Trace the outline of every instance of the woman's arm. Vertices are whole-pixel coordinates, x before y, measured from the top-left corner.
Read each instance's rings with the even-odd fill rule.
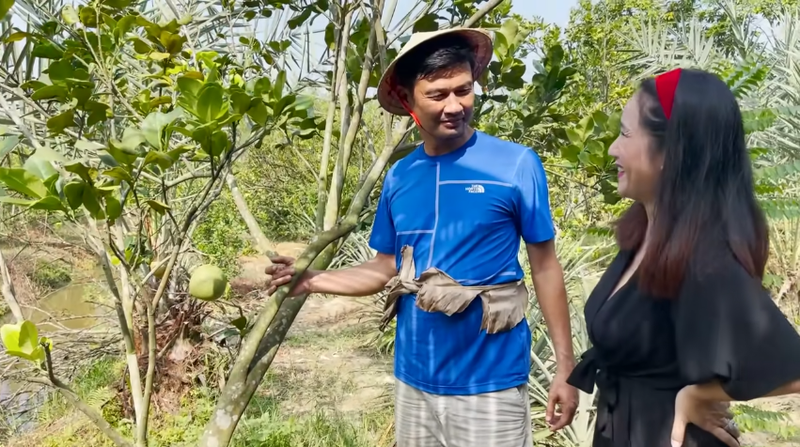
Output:
[[[717,380],[709,383],[688,386],[686,392],[691,394],[693,398],[706,401],[721,401],[728,402],[736,400],[729,396],[722,386]],[[800,379],[775,389],[762,397],[769,397],[800,393]]]

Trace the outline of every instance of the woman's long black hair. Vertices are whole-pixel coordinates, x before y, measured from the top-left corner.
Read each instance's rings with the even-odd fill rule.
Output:
[[[667,120],[658,98],[654,79],[645,80],[640,86],[641,125],[654,137],[652,150],[664,154],[664,163],[654,208],[654,215],[648,247],[638,271],[639,287],[644,291],[655,296],[668,298],[676,296],[690,265],[701,253],[705,261],[712,262],[718,256],[730,256],[731,252],[751,276],[762,279],[769,251],[768,226],[756,199],[751,163],[746,146],[742,115],[734,95],[725,83],[715,75],[703,71],[683,69],[675,94],[671,118]],[[644,206],[635,202],[616,224],[616,237],[621,250],[636,250],[644,240],[648,220]]]

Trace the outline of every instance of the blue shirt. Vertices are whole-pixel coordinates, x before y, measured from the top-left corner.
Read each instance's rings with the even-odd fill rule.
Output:
[[[401,248],[406,245],[413,246],[417,277],[426,269],[436,266],[463,285],[486,285],[516,281],[524,275],[518,259],[521,238],[527,243],[544,242],[554,237],[545,172],[537,154],[529,148],[476,131],[460,149],[441,156],[428,156],[421,146],[391,167],[385,178],[370,238],[370,246],[378,252],[395,255],[399,269]],[[483,312],[480,298],[475,299],[466,310],[449,317],[443,313],[423,311],[415,305],[415,295],[405,295],[398,300],[394,371],[398,379],[418,389],[435,394],[474,394],[497,391],[527,383],[530,367],[531,334],[525,319],[511,330],[490,335],[480,328]]]

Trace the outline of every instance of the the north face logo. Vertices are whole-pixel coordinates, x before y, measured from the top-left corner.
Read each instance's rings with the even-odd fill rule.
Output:
[[[482,185],[478,184],[474,184],[469,187],[465,188],[466,191],[470,193],[484,193],[485,191],[484,187]]]

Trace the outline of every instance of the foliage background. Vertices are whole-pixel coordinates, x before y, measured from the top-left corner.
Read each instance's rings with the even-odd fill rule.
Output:
[[[495,56],[486,79],[482,79],[475,125],[479,130],[532,147],[544,161],[550,187],[551,206],[558,231],[558,248],[572,304],[575,352],[588,346],[581,305],[614,250],[607,230],[628,204],[616,195],[615,174],[606,150],[619,132],[619,111],[643,77],[677,66],[705,68],[720,75],[735,92],[743,109],[762,204],[771,219],[772,253],[765,283],[790,319],[798,323],[800,244],[798,99],[800,95],[800,12],[795,0],[579,0],[565,27],[511,13],[511,1],[418,1],[407,16],[386,20],[396,2],[262,1],[180,4],[167,0],[142,5],[121,2],[158,24],[181,18],[178,7],[196,14],[174,34],[187,37],[187,45],[232,56],[225,83],[248,72],[274,83],[287,72],[281,92],[312,101],[305,116],[314,125],[280,123],[280,117],[259,142],[229,164],[237,187],[221,188],[191,229],[184,266],[208,261],[222,267],[231,279],[246,277],[241,258],[264,254],[248,217],[256,224],[272,250],[282,243],[312,243],[325,227],[335,177],[341,179],[341,193],[333,214],[341,218],[394,131],[403,131],[399,122],[387,127],[371,93],[360,95],[359,83],[370,45],[372,8],[382,11],[392,45],[383,48],[389,60],[408,33],[462,22],[484,6],[495,5],[477,24],[495,32]],[[49,23],[63,23],[63,3],[16,2],[3,23],[3,96],[12,106],[5,107],[0,154],[3,167],[37,169],[36,147],[7,110],[15,112],[47,148],[72,157],[85,156],[72,134],[53,136],[48,118],[59,117],[70,101],[54,101],[22,85],[41,78],[49,63],[23,33],[47,35]],[[382,405],[348,415],[327,407],[288,415],[276,397],[258,392],[247,411],[231,444],[268,446],[391,445],[391,415]],[[554,435],[543,424],[544,402],[554,368],[551,344],[533,295],[528,320],[534,334],[530,383],[536,439],[544,445],[587,446],[593,426],[593,396],[584,396],[574,425]],[[119,350],[110,349],[101,356],[63,367],[77,394],[125,436],[133,438],[136,430],[117,385],[126,374]],[[213,376],[183,395],[169,411],[155,410],[149,445],[195,445],[214,410],[220,391]],[[236,351],[226,344],[243,335],[230,327],[237,316],[249,316],[262,305],[254,286],[216,307],[200,327],[204,343],[193,343],[195,371],[228,370]],[[128,79],[130,109],[143,117],[184,95],[178,87],[159,84],[158,58],[126,48],[106,67],[109,80]],[[3,205],[4,249],[18,250],[38,237],[86,246],[80,223],[47,209],[23,211],[22,204]],[[790,422],[796,407],[737,406],[737,418],[746,432],[768,434],[768,446],[797,439]],[[364,309],[357,333],[332,333],[320,343],[335,344],[342,337],[380,362],[393,353],[393,331],[376,332],[381,296]],[[358,216],[357,228],[337,244],[331,267],[349,266],[373,256],[366,242],[380,182],[376,183]],[[27,433],[45,430],[74,411],[59,395],[51,395],[34,411],[36,424],[8,423],[4,435],[21,446]],[[105,445],[110,441],[86,424],[49,431],[40,445]],[[42,256],[49,268],[31,268],[30,282],[56,289],[79,275]],[[202,180],[194,180],[168,193],[177,216],[186,211],[183,201],[203,190]],[[260,389],[286,389],[293,385],[270,371]],[[324,34],[326,49],[320,56],[309,49],[310,33]],[[243,126],[226,131],[229,139],[249,136],[258,127]],[[413,131],[394,153],[392,163],[419,138]],[[76,124],[77,140],[107,141]],[[310,342],[303,334],[287,337],[287,351]],[[164,68],[173,77],[195,66],[189,62]],[[375,60],[366,80],[374,88],[381,65]],[[121,115],[107,118],[121,126],[140,122]],[[174,178],[198,168],[180,166],[169,172]],[[157,198],[161,192],[156,181],[143,192]],[[87,22],[91,9],[78,9],[78,21]],[[31,307],[43,293],[31,287]],[[345,142],[350,125],[357,129],[353,141]],[[176,289],[187,278],[175,275]],[[19,198],[12,187],[5,197]],[[23,268],[15,257],[8,265]],[[325,385],[313,383],[321,396]],[[20,296],[22,279],[14,279]],[[142,252],[152,258],[152,245]],[[11,241],[15,232],[24,243]]]

